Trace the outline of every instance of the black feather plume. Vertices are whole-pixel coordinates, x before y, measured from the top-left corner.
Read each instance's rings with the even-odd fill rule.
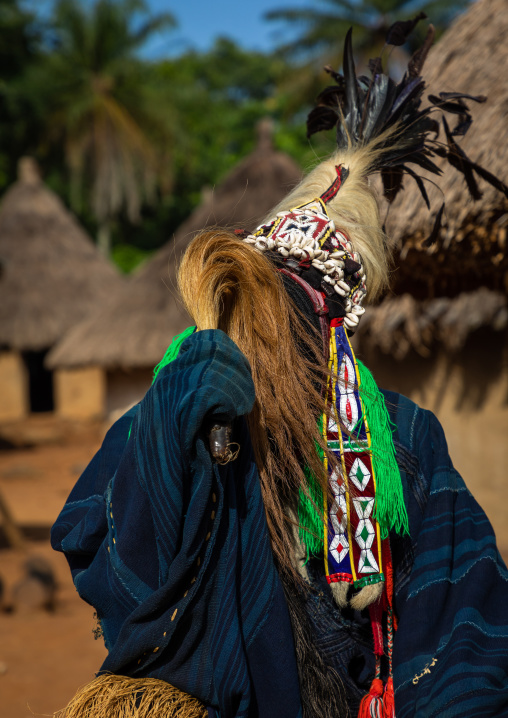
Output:
[[[327,86],[318,96],[317,101],[318,105],[323,105],[337,109],[338,105],[343,103],[344,97],[344,86]]]
[[[415,181],[422,196],[426,204],[428,209],[430,210],[430,203],[426,189],[423,181],[421,177],[415,172],[410,168],[406,166],[404,171],[411,176]]]
[[[472,116],[468,113],[459,116],[457,123],[451,133],[454,136],[464,136],[467,132],[472,124]]]
[[[329,130],[336,126],[338,117],[337,112],[330,107],[322,106],[318,106],[312,110],[307,119],[307,137],[309,137],[316,132]]]
[[[479,199],[482,195],[475,174],[508,196],[508,187],[491,173],[470,160],[454,139],[467,133],[473,121],[467,102],[483,103],[487,99],[482,95],[475,96],[460,92],[444,92],[428,95],[429,104],[422,106],[425,87],[421,72],[434,38],[434,27],[430,25],[423,45],[410,59],[406,73],[398,84],[383,72],[381,57],[376,57],[369,62],[370,78],[356,76],[352,45],[352,27],[345,37],[342,74],[335,71],[328,65],[325,69],[337,83],[323,90],[317,98],[317,105],[308,116],[307,135],[336,127],[337,142],[339,150],[364,145],[384,133],[382,151],[373,162],[369,172],[380,171],[385,196],[391,203],[403,188],[403,177],[406,172],[414,179],[426,205],[431,208],[423,179],[418,173],[418,168],[439,176],[443,170],[433,161],[436,156],[445,158],[449,164],[463,175],[472,198]],[[395,23],[389,28],[386,45],[403,45],[419,20],[426,17],[423,12],[411,20]],[[431,239],[438,236],[444,205],[437,214]],[[455,125],[451,130],[445,118],[445,112],[458,118]],[[446,145],[436,142],[442,125],[446,139]]]
[[[381,169],[381,175],[383,183],[385,196],[391,204],[403,186],[404,166],[394,166],[396,167],[384,168]]]
[[[414,53],[409,62],[407,72],[408,76],[414,78],[420,75],[429,51],[434,41],[435,33],[435,27],[430,23],[423,45]]]
[[[343,66],[345,90],[345,100],[343,108],[343,114],[344,118],[338,127],[338,144],[344,143],[344,138],[347,143],[350,139],[354,144],[360,139],[356,131],[359,126],[361,118],[360,97],[360,91],[357,80],[352,48],[352,28],[350,28],[345,38],[343,62]]]
[[[443,100],[464,99],[468,99],[474,101],[478,103],[483,103],[487,101],[487,97],[483,95],[479,95],[475,96],[464,93],[454,92],[440,92],[439,95]]]
[[[423,12],[420,12],[416,17],[411,20],[405,21],[397,21],[389,28],[386,39],[386,45],[399,46],[404,45],[417,24],[422,19],[426,19],[427,15]]]
[[[508,186],[487,170],[479,165],[469,160],[469,163],[472,169],[481,177],[490,184],[496,189],[504,194],[508,199]]]
[[[442,224],[442,217],[445,206],[444,201],[437,213],[434,221],[433,228],[430,234],[421,244],[425,247],[429,247],[437,241]]]

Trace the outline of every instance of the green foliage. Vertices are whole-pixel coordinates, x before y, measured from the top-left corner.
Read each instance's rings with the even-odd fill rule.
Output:
[[[132,30],[132,13],[147,13],[147,7],[142,0],[98,0],[88,9],[73,0],[58,0],[55,6],[53,22],[54,48],[32,72],[32,85],[40,88],[39,95],[46,108],[47,139],[62,146],[71,177],[70,196],[72,207],[80,209],[83,180],[88,181],[88,201],[99,226],[99,238],[103,240],[105,250],[109,250],[111,222],[123,209],[132,223],[138,220],[142,198],[152,199],[156,176],[156,151],[147,134],[147,129],[158,121],[150,112],[151,105],[144,93],[144,67],[134,54],[154,31],[173,23],[171,16],[163,15],[146,19],[137,30]]]
[[[33,14],[23,9],[17,0],[0,0],[0,58],[1,78],[4,88],[7,81],[24,70],[27,64],[34,57],[39,39],[39,30],[35,27]]]
[[[152,252],[146,251],[143,250],[128,244],[118,244],[113,247],[111,255],[112,260],[123,273],[128,274],[135,270],[139,266],[149,257],[151,256]]]
[[[327,64],[338,59],[338,53],[347,30],[353,25],[355,51],[361,57],[378,55],[383,47],[388,28],[396,21],[410,18],[421,11],[425,12],[439,34],[447,27],[453,18],[469,4],[470,0],[379,0],[313,0],[308,7],[291,9],[275,9],[267,13],[265,17],[269,20],[283,21],[296,30],[296,37],[292,41],[280,43],[280,52],[286,56],[303,58],[326,57]],[[410,40],[412,50],[418,44],[421,25]]]
[[[6,188],[15,178],[17,158],[32,145],[31,140],[36,129],[36,119],[31,99],[18,84],[19,79],[30,66],[36,63],[40,55],[40,45],[43,28],[36,22],[33,14],[24,10],[19,0],[0,0],[0,191]]]
[[[188,52],[179,57],[158,62],[147,68],[147,91],[157,98],[158,111],[172,124],[172,144],[160,144],[159,156],[164,163],[164,186],[160,190],[156,217],[148,207],[144,209],[142,227],[122,225],[121,233],[124,238],[140,247],[151,248],[170,237],[181,223],[200,201],[203,188],[216,186],[237,162],[254,149],[256,142],[255,126],[263,117],[270,116],[275,120],[275,146],[291,154],[298,162],[307,165],[315,161],[315,151],[305,137],[304,120],[307,108],[303,108],[303,116],[293,119],[286,113],[289,96],[278,92],[278,87],[294,70],[280,57],[245,50],[229,40],[219,39],[207,53]],[[314,145],[321,147],[326,140],[319,139]]]
[[[305,135],[305,117],[320,89],[330,83],[320,61],[309,62],[307,57],[328,47],[327,62],[333,62],[352,18],[363,24],[355,36],[355,47],[371,48],[393,20],[421,9],[403,0],[317,0],[309,10],[274,11],[270,17],[282,19],[302,30],[296,45],[305,51],[299,61],[292,52],[267,54],[245,50],[230,40],[219,39],[207,53],[190,51],[176,57],[153,62],[141,59],[139,51],[154,32],[171,30],[175,22],[168,14],[150,15],[144,0],[56,0],[51,18],[44,24],[26,10],[23,0],[0,0],[0,192],[15,179],[15,165],[21,154],[34,154],[42,166],[45,182],[76,210],[87,230],[113,242],[112,258],[124,272],[132,271],[147,255],[167,241],[200,201],[204,187],[215,187],[237,162],[255,148],[257,122],[268,115],[274,122],[274,145],[289,154],[306,169],[333,150],[333,137],[320,134],[308,141]],[[456,10],[467,0],[422,1],[422,7]]]
[[[269,105],[281,76],[287,69],[286,64],[278,59],[258,53],[244,51],[229,40],[219,39],[210,51],[202,54],[190,52],[174,60],[167,60],[154,68],[160,87],[167,89],[167,101],[178,108],[178,136],[183,143],[176,146],[175,163],[176,171],[199,179],[196,190],[206,184],[214,184],[242,157],[255,146],[255,125],[265,114],[271,114]]]

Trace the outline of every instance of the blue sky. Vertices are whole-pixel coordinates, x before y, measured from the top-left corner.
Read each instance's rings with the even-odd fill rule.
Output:
[[[281,23],[263,21],[263,16],[268,10],[286,7],[298,8],[310,6],[318,0],[144,0],[153,13],[169,12],[178,20],[178,26],[175,30],[153,37],[142,54],[146,57],[153,59],[170,55],[179,54],[189,49],[205,50],[210,47],[217,36],[227,36],[246,48],[268,51],[287,39],[287,28]],[[25,5],[41,15],[48,15],[54,0],[24,0]],[[81,0],[84,5],[92,5],[94,0]]]
[[[284,7],[302,7],[311,5],[315,0],[190,0],[148,0],[149,5],[154,12],[168,11],[178,19],[179,28],[166,39],[155,39],[150,50],[155,53],[166,54],[160,50],[170,43],[173,47],[173,53],[178,47],[178,52],[187,48],[207,49],[218,35],[229,37],[248,49],[270,50],[281,41],[282,27],[280,23],[263,21],[263,16],[268,10]]]

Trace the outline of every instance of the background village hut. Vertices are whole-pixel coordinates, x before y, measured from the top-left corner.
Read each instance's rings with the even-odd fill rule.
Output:
[[[289,156],[273,149],[270,121],[264,120],[258,128],[258,144],[252,153],[239,163],[215,190],[205,192],[203,201],[177,231],[174,237],[132,276],[128,285],[104,311],[95,312],[68,333],[48,356],[48,365],[53,368],[73,368],[99,366],[106,372],[107,398],[104,410],[109,415],[139,400],[150,386],[154,367],[160,360],[173,337],[190,325],[190,319],[178,300],[176,286],[176,271],[179,259],[196,232],[206,227],[215,226],[254,229],[266,214],[301,179],[300,169]]]
[[[398,247],[390,295],[365,315],[356,341],[381,386],[398,390],[437,413],[445,428],[451,454],[458,468],[469,481],[485,477],[478,494],[492,519],[506,520],[499,492],[505,489],[508,452],[508,379],[506,329],[508,322],[508,259],[506,253],[508,202],[504,196],[479,178],[482,197],[473,203],[469,197],[463,176],[441,163],[443,174],[437,181],[445,197],[431,183],[426,183],[433,213],[429,213],[412,178],[405,179],[406,188],[388,212],[387,231]],[[507,118],[508,114],[508,45],[508,14],[505,0],[479,0],[446,32],[430,54],[425,68],[429,93],[455,90],[489,97],[484,104],[469,103],[474,119],[470,132],[459,143],[469,157],[508,184]],[[445,199],[446,213],[439,240],[428,249],[422,243],[432,230],[433,216]]]
[[[60,415],[93,416],[102,402],[103,385],[101,377],[92,365],[77,372],[64,369],[54,374],[43,365],[46,353],[72,327],[94,309],[99,310],[121,283],[118,273],[99,253],[88,236],[54,193],[42,183],[34,159],[22,158],[19,163],[18,180],[3,197],[0,210],[0,421],[22,419],[32,412],[56,410]]]

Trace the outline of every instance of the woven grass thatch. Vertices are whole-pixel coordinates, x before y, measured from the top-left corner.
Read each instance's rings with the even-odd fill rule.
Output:
[[[462,175],[441,162],[444,172],[440,178],[432,177],[443,191],[446,204],[445,224],[438,243],[429,251],[422,249],[420,241],[429,235],[433,221],[412,179],[406,177],[405,190],[390,209],[387,225],[388,233],[401,249],[399,268],[394,278],[394,288],[397,294],[408,291],[418,298],[444,295],[451,296],[483,286],[505,293],[508,264],[505,251],[508,222],[508,202],[502,194],[480,179],[479,184],[484,196],[474,203],[470,198]],[[429,93],[456,90],[475,95],[486,95],[488,100],[483,104],[470,103],[474,120],[471,130],[459,143],[469,157],[508,183],[508,145],[506,138],[508,107],[508,43],[508,16],[506,0],[476,0],[465,14],[460,16],[432,50],[424,69]],[[443,202],[443,194],[426,182],[434,214]]]
[[[288,156],[273,149],[267,124],[263,123],[260,129],[258,147],[236,167],[179,228],[174,239],[170,241],[145,265],[132,277],[126,290],[105,312],[97,312],[70,332],[48,357],[48,365],[52,367],[62,366],[71,367],[94,364],[109,368],[129,368],[153,366],[159,361],[173,336],[183,330],[190,322],[177,297],[175,282],[177,265],[179,258],[196,232],[207,226],[224,226],[254,228],[264,216],[300,179],[300,169]]]
[[[39,351],[51,347],[73,326],[79,322],[91,311],[100,306],[120,287],[121,279],[113,266],[102,257],[88,236],[58,198],[41,181],[34,161],[24,157],[19,164],[19,179],[5,194],[0,207],[0,346],[22,351]]]
[[[390,208],[386,228],[397,249],[391,285],[392,293],[377,307],[370,308],[361,323],[357,339],[361,346],[376,348],[401,360],[412,349],[425,357],[438,342],[448,351],[460,351],[471,333],[483,327],[504,332],[508,322],[508,260],[506,254],[506,237],[508,225],[508,202],[502,194],[479,178],[479,184],[484,196],[475,202],[471,200],[463,177],[443,161],[436,160],[443,170],[442,177],[430,176],[441,192],[432,183],[426,183],[433,213],[429,212],[412,178],[405,178],[405,189]],[[484,104],[469,103],[474,120],[468,134],[458,142],[469,157],[508,183],[508,147],[505,141],[508,110],[508,46],[505,41],[508,31],[508,17],[505,0],[477,0],[449,29],[432,50],[424,69],[428,94],[454,90],[489,97]],[[435,213],[445,199],[446,214],[438,241],[428,249],[421,244],[431,231]]]
[[[437,342],[453,353],[457,352],[464,346],[468,335],[483,327],[489,327],[495,331],[505,331],[508,326],[508,303],[506,295],[481,288],[473,292],[466,292],[453,299],[445,297],[423,301],[419,301],[409,294],[385,299],[378,307],[369,307],[362,321],[355,341],[362,347],[376,348],[400,361],[412,350],[425,357],[430,355]]]

